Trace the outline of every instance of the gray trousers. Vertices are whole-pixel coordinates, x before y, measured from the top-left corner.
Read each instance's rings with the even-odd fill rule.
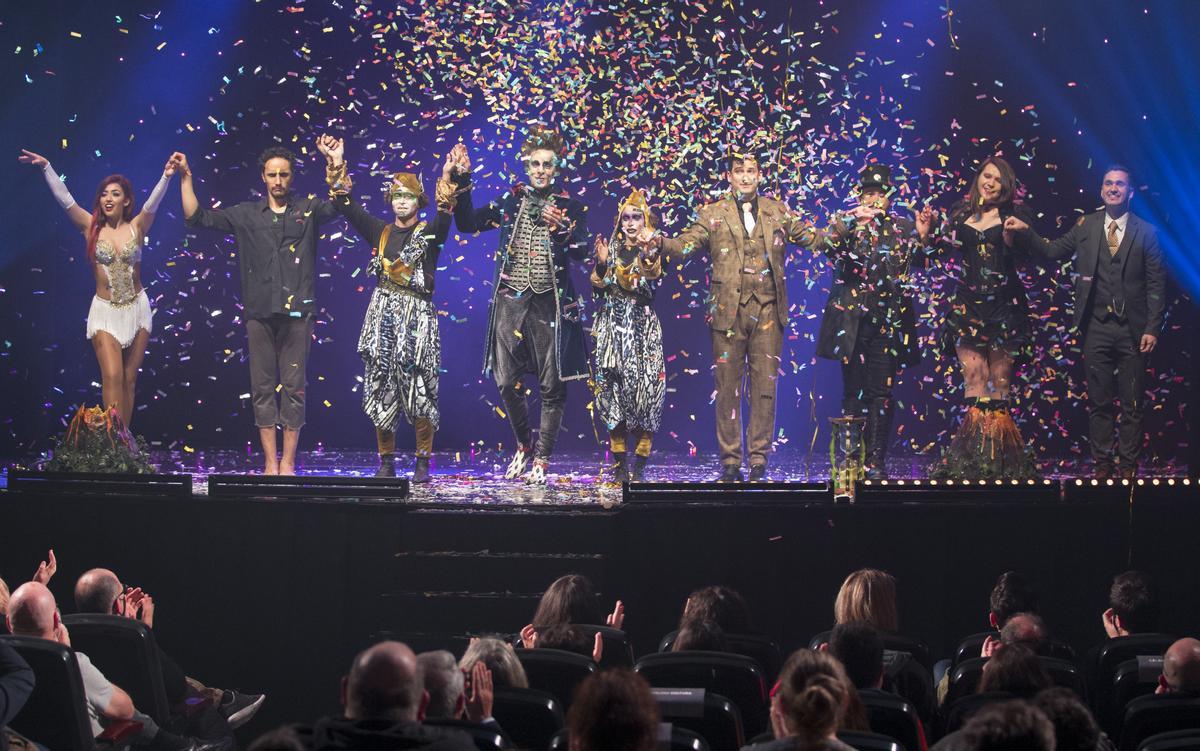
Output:
[[[723,465],[742,465],[742,403],[744,392],[750,413],[745,441],[750,465],[766,464],[771,453],[776,414],[775,399],[783,336],[776,314],[774,300],[762,304],[756,296],[739,305],[737,316],[732,329],[725,331],[711,330],[715,367],[717,439]]]
[[[293,317],[278,315],[265,318],[248,318],[246,324],[251,382],[251,394],[255,423],[259,428],[273,427],[280,423],[286,429],[299,430],[305,423],[306,367],[313,328],[312,317]],[[278,405],[276,398],[276,385],[281,386]]]
[[[1102,320],[1092,318],[1087,324],[1083,346],[1087,381],[1090,448],[1096,465],[1112,465],[1114,457],[1114,427],[1118,434],[1116,457],[1120,471],[1135,471],[1142,447],[1143,383],[1146,371],[1146,358],[1138,349],[1139,337],[1135,337],[1128,325],[1109,318]],[[1117,427],[1115,403],[1119,399],[1121,415]]]
[[[538,377],[541,401],[540,429],[534,456],[540,459],[548,459],[553,451],[561,426],[567,389],[558,372],[555,342],[557,313],[553,292],[535,294],[528,292],[518,295],[502,288],[496,295],[493,373],[516,439],[521,446],[529,447],[532,441],[525,390],[519,382],[522,376],[530,372]]]

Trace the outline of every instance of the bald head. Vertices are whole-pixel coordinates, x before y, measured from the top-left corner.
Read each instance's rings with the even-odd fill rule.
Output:
[[[107,569],[99,568],[93,568],[81,575],[75,586],[74,597],[77,610],[82,613],[90,613],[109,614],[113,612],[113,605],[122,590],[123,586],[115,573]]]
[[[415,654],[406,644],[393,641],[385,641],[368,648],[357,656],[345,681],[344,699],[345,715],[350,720],[376,717],[405,721],[418,721],[427,697],[424,691],[422,671]]]
[[[1183,638],[1173,643],[1164,654],[1163,677],[1170,691],[1200,692],[1200,640],[1193,638]]]
[[[1013,615],[1006,621],[1001,630],[1001,640],[1005,645],[1022,644],[1035,651],[1039,648],[1046,637],[1046,630],[1041,617],[1033,613],[1024,612]]]
[[[45,585],[37,582],[27,582],[12,593],[8,606],[7,617],[10,631],[16,635],[53,639],[56,625],[56,603],[53,595]]]

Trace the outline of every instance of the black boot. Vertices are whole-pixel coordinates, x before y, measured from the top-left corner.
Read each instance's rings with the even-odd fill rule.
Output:
[[[644,473],[648,457],[635,454],[633,461],[632,469],[630,473],[630,480],[633,482],[644,482]]]
[[[892,428],[893,406],[890,398],[872,399],[866,425],[866,478],[872,480],[887,480],[886,456]]]
[[[612,452],[613,461],[612,470],[612,482],[618,484],[622,484],[629,481],[630,479],[626,463],[626,452]]]
[[[744,477],[740,465],[731,463],[723,465],[722,473],[716,481],[721,483],[744,482]]]
[[[414,484],[420,484],[429,483],[431,480],[429,469],[430,463],[430,458],[425,456],[416,457],[413,475],[411,481]]]
[[[380,454],[380,465],[376,473],[375,477],[387,477],[391,478],[396,476],[395,467],[395,454]]]

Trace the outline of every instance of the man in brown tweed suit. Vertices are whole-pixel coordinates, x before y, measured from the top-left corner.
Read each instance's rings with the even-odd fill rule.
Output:
[[[788,243],[815,249],[825,236],[791,212],[783,202],[757,193],[762,178],[757,157],[736,151],[730,158],[727,172],[731,193],[698,209],[696,222],[676,238],[657,236],[654,240],[669,257],[686,258],[707,252],[711,265],[707,318],[711,331],[715,364],[717,436],[723,469],[718,481],[731,482],[742,481],[742,403],[744,390],[750,413],[746,442],[751,482],[766,480],[766,468],[774,431],[777,377],[788,310],[784,255]]]

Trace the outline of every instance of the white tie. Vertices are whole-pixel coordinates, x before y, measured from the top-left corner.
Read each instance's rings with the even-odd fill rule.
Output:
[[[743,214],[743,223],[748,234],[752,234],[756,224],[755,219],[752,213],[752,204],[748,202],[742,204]]]

